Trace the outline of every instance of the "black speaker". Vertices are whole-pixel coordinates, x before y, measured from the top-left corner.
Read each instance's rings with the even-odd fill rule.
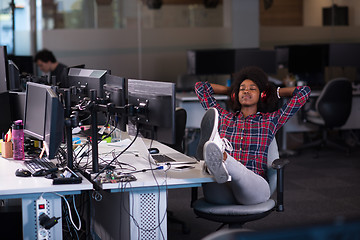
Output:
[[[144,2],[150,10],[151,9],[160,9],[162,5],[162,0],[144,0]]]
[[[219,2],[219,0],[204,0],[204,6],[207,8],[216,8]]]
[[[329,26],[333,25],[340,26],[345,26],[349,25],[348,22],[348,7],[340,7],[336,5],[332,5],[334,6],[327,8],[323,8],[323,26]]]

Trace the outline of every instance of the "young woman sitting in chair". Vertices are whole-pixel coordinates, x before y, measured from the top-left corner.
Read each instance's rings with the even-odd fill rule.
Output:
[[[306,86],[281,88],[276,88],[268,81],[268,77],[259,67],[246,67],[234,76],[233,86],[229,87],[203,82],[196,83],[195,90],[200,102],[206,111],[201,124],[201,134],[197,154],[198,159],[204,159],[208,170],[219,184],[226,182],[235,199],[238,204],[255,204],[267,201],[270,197],[270,191],[266,176],[268,150],[270,144],[273,140],[277,131],[305,104],[310,94],[310,88]],[[212,94],[230,94],[233,103],[232,112],[225,110],[216,101]],[[280,108],[271,112],[267,109],[277,107],[277,101],[282,97],[289,97],[288,101]],[[227,182],[230,176],[232,181]]]

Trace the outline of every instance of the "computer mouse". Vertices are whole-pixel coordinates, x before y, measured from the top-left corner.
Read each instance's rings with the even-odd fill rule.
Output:
[[[54,171],[53,173],[47,174],[45,177],[45,178],[50,179],[54,179],[58,177],[56,173]]]
[[[47,171],[49,170],[41,169],[36,171],[32,174],[32,176],[37,177],[41,176],[45,176],[50,173]]]
[[[158,154],[159,153],[159,149],[157,148],[149,148],[148,150],[150,154]]]
[[[17,169],[15,173],[16,176],[21,177],[30,177],[32,175],[30,171],[25,169]]]

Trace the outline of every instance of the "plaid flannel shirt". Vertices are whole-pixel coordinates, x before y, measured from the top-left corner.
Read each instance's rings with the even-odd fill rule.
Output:
[[[281,108],[274,112],[270,113],[257,113],[244,118],[243,114],[239,111],[234,113],[224,109],[218,104],[213,96],[214,92],[211,86],[208,82],[198,82],[195,86],[195,91],[204,109],[206,109],[213,107],[217,109],[219,113],[219,126],[218,130],[221,138],[227,138],[233,146],[233,151],[228,153],[243,164],[249,169],[267,179],[266,174],[268,148],[276,133],[306,102],[310,94],[310,88],[306,86],[302,87],[297,87],[294,91],[292,96]]]

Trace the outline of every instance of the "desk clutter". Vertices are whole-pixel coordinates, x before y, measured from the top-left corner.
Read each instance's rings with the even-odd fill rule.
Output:
[[[108,183],[114,183],[125,182],[129,182],[136,181],[137,179],[134,175],[130,174],[123,174],[115,172],[112,170],[106,170],[105,175],[104,175],[100,177],[95,181],[99,183],[99,184]]]
[[[78,222],[79,226],[72,221],[70,213],[61,208],[62,204],[70,205],[62,194],[75,196],[83,191],[101,191],[101,194],[132,191],[130,195],[122,194],[122,198],[129,198],[127,208],[135,208],[142,205],[144,209],[131,209],[122,217],[126,221],[120,234],[113,239],[147,239],[149,233],[159,238],[166,235],[166,192],[168,186],[179,187],[201,186],[199,182],[212,181],[208,176],[203,176],[197,161],[167,146],[176,144],[176,129],[175,120],[176,94],[175,83],[133,79],[128,79],[110,74],[109,70],[89,69],[74,67],[67,69],[68,86],[60,86],[53,77],[22,79],[22,94],[10,94],[14,89],[0,89],[1,103],[9,102],[1,112],[5,117],[0,119],[0,132],[3,133],[2,148],[1,169],[10,168],[9,172],[1,171],[0,177],[10,179],[7,188],[0,187],[0,195],[10,198],[22,198],[23,222],[30,223],[23,226],[23,235],[31,239],[53,236],[62,240],[63,229],[71,225],[72,238],[82,229],[80,216]],[[39,211],[49,208],[48,216],[57,220],[64,213],[63,221],[47,229],[41,224]],[[137,213],[157,214],[159,218],[150,218],[150,226],[143,226]],[[97,215],[90,215],[88,221],[94,221],[94,233],[99,234],[99,239],[103,237],[95,228],[105,220],[98,222]],[[100,205],[105,204],[107,208],[116,205],[103,203],[109,199],[105,197],[101,202],[99,197],[87,200],[96,206],[100,201]],[[141,204],[133,204],[141,199],[144,191],[149,194]],[[157,207],[146,210],[148,204],[157,205]],[[11,113],[22,113],[15,119]],[[181,167],[185,164],[192,164],[192,167]],[[5,81],[18,81],[17,77]],[[29,213],[27,209],[36,209]],[[78,208],[73,200],[75,209]],[[42,204],[35,204],[41,200]],[[151,195],[160,195],[155,198]]]

